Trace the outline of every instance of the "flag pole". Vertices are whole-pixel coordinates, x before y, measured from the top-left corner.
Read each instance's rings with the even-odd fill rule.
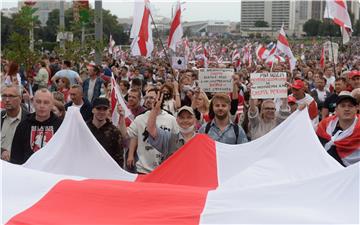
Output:
[[[155,22],[152,15],[151,10],[148,11],[150,11],[149,13],[151,18],[154,25],[155,30],[157,34],[159,40],[164,51],[165,56],[170,64],[170,66],[172,66],[171,63],[170,58],[169,58],[166,50],[160,37],[160,34],[158,30]]]
[[[329,23],[329,37],[331,46],[331,50],[332,54],[333,64],[334,76],[337,77],[336,72],[335,59],[333,47],[332,37],[331,30],[330,17],[329,8],[327,8],[329,6],[326,6],[327,9],[327,12],[329,20],[328,19]]]

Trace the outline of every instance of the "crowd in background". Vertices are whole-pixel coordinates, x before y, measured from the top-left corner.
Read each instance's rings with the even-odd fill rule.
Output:
[[[55,54],[45,54],[39,62],[30,69],[25,70],[18,63],[2,59],[1,84],[2,88],[1,99],[1,134],[1,158],[21,165],[35,152],[45,145],[60,126],[69,106],[78,107],[83,118],[91,131],[104,148],[122,168],[134,173],[147,174],[153,170],[183,145],[199,133],[207,134],[211,139],[228,144],[241,144],[261,137],[270,131],[297,109],[308,110],[313,126],[326,150],[342,165],[347,166],[360,160],[360,128],[359,113],[360,91],[360,41],[353,39],[348,52],[339,53],[337,63],[327,60],[322,68],[320,64],[321,44],[317,43],[292,45],[292,49],[295,55],[299,56],[295,70],[290,71],[288,62],[274,62],[270,64],[256,57],[255,49],[259,43],[254,44],[226,42],[210,39],[204,45],[198,40],[194,40],[187,44],[189,52],[180,45],[180,54],[187,54],[187,64],[184,70],[174,69],[166,56],[159,51],[155,51],[151,59],[130,56],[125,52],[118,57],[105,54],[100,66],[88,59],[82,57],[77,61],[70,61]],[[288,97],[280,99],[252,99],[251,92],[250,73],[271,72],[287,72]],[[213,68],[234,68],[232,93],[214,93],[204,92],[199,86],[199,69],[204,67]],[[248,46],[251,57],[236,63],[232,60],[234,51],[238,49],[241,56]],[[114,108],[114,87],[125,101],[126,107],[118,103]],[[209,50],[207,54],[200,54],[204,49]],[[116,84],[112,83],[112,76]]]

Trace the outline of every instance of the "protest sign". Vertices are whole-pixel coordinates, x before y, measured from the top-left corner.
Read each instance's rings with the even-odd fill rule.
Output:
[[[258,99],[281,98],[286,98],[287,96],[287,84],[286,86],[287,77],[285,72],[271,72],[267,73],[254,73],[250,74],[250,82],[252,83],[251,90],[251,97],[254,99]]]
[[[174,69],[185,70],[187,67],[187,63],[184,57],[172,57],[172,68]]]
[[[234,74],[234,70],[232,69],[220,68],[209,68],[205,69],[200,69],[199,74],[199,84],[200,88],[206,92],[231,92],[233,87],[233,82],[232,75]]]

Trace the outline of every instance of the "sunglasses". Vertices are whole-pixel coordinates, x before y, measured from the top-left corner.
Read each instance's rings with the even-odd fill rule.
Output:
[[[101,110],[104,111],[108,110],[108,107],[96,107],[97,110]]]

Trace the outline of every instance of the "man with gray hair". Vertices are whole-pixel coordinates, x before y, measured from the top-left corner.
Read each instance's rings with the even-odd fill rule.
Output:
[[[28,114],[26,108],[21,105],[21,90],[20,86],[14,85],[4,86],[4,87],[1,93],[1,98],[4,104],[5,110],[1,111],[1,159],[6,161],[10,160],[11,147],[15,131],[20,122],[24,120]]]
[[[68,107],[73,106],[80,108],[80,112],[85,122],[86,122],[92,119],[92,106],[90,102],[85,98],[84,99],[83,89],[81,85],[75,84],[76,85],[72,85],[69,91],[70,96],[71,100],[69,103],[65,104],[65,108],[67,111]]]
[[[62,121],[51,111],[53,106],[53,97],[50,91],[44,88],[35,92],[34,99],[34,103],[35,112],[28,115],[24,120],[20,122],[16,129],[13,140],[11,150],[10,162],[17,164],[21,164],[25,163],[30,156],[35,152],[42,148],[48,143],[60,126]]]

